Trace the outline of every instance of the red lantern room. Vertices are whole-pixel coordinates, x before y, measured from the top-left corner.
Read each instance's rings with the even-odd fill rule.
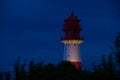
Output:
[[[80,23],[79,25],[80,20],[75,16],[74,17],[73,11],[70,16],[66,19],[65,18],[64,23],[63,30],[65,34],[63,38],[62,36],[62,40],[81,40],[82,39],[80,35],[80,31],[82,30],[81,27]]]

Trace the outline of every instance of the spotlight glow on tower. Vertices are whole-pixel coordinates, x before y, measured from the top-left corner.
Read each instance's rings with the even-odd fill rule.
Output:
[[[81,63],[82,65],[80,53],[79,46],[83,41],[83,40],[80,35],[80,33],[81,29],[82,31],[81,26],[79,23],[80,20],[75,16],[74,17],[73,11],[70,16],[66,19],[64,20],[64,24],[63,29],[64,35],[61,39],[61,42],[64,43],[64,53],[63,60],[66,61],[70,61],[74,66],[75,64],[76,68],[82,68],[81,65],[82,67]]]

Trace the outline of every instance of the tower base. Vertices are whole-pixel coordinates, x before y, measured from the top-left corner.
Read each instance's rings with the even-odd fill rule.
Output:
[[[82,67],[82,66],[81,62],[71,62],[71,64],[73,64],[77,69],[81,69]]]

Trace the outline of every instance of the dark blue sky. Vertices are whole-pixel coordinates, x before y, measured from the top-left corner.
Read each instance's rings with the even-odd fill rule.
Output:
[[[46,63],[50,62],[55,64],[61,61],[63,56],[63,45],[64,44],[60,43],[60,38],[63,34],[62,30],[63,24],[64,19],[65,19],[70,15],[71,11],[74,11],[74,13],[81,21],[82,29],[84,30],[80,33],[84,36],[85,41],[81,46],[82,59],[83,65],[84,68],[88,68],[90,67],[92,62],[99,63],[102,55],[105,54],[109,54],[110,52],[109,46],[113,44],[115,37],[117,32],[120,31],[120,5],[119,7],[120,1],[118,0],[0,0],[0,71],[3,70],[7,70],[12,68],[13,66],[14,61],[16,60],[18,56],[21,56],[23,60],[24,59],[30,60],[33,59],[37,61],[40,60],[44,61]]]

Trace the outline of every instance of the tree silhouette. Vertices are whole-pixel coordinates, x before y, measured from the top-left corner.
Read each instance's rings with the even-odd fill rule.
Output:
[[[35,64],[33,59],[32,61],[30,61],[28,74],[28,80],[34,80],[35,76]]]
[[[69,62],[65,61],[66,62],[62,62],[57,65],[57,71],[56,69],[57,73],[57,80],[72,80],[77,78],[77,71],[76,67]]]
[[[5,73],[5,80],[11,80],[11,75],[9,71]]]
[[[55,73],[56,68],[54,64],[46,64],[43,69],[44,79],[45,80],[56,80],[55,76],[56,78],[56,71]]]
[[[101,64],[97,65],[93,65],[93,71],[92,75],[93,79],[91,80],[103,80],[107,79],[108,80],[116,78],[115,77],[115,66],[113,60],[112,56],[113,58],[112,54],[109,54],[108,58],[105,57],[105,55],[103,55],[101,60]]]
[[[20,62],[21,58],[19,56],[14,65],[15,78],[15,80],[26,80],[27,76],[27,71],[25,70],[26,66],[26,63],[20,64]]]
[[[3,74],[4,73],[0,72],[0,80],[3,80]]]
[[[120,32],[118,32],[116,39],[114,43],[114,46],[110,49],[112,49],[112,53],[114,54],[117,64],[119,73],[120,71]]]

